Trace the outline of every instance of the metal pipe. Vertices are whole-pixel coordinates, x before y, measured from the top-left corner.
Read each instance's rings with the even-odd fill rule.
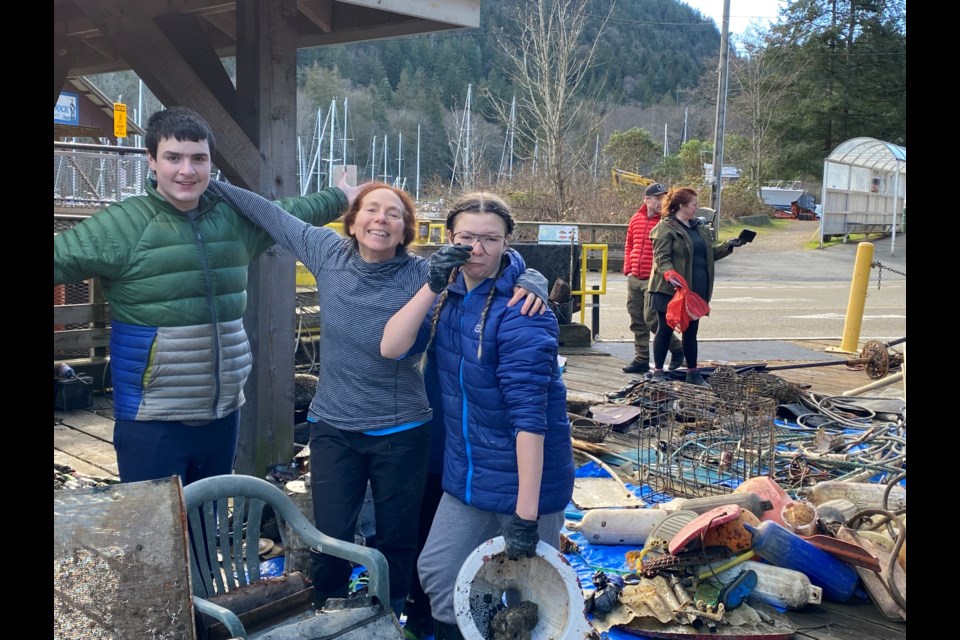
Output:
[[[841,396],[855,396],[865,392],[890,385],[903,379],[904,373],[901,371],[863,386],[843,392]]]

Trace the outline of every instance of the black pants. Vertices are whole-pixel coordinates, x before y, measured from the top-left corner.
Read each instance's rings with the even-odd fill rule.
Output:
[[[658,369],[663,369],[674,330],[667,325],[665,312],[658,311],[659,323],[654,340],[654,366]],[[698,349],[697,338],[699,320],[690,320],[687,330],[682,333],[682,348],[688,370],[697,368]]]
[[[371,486],[375,507],[376,546],[386,557],[389,568],[391,602],[405,599],[414,573],[418,546],[418,521],[429,457],[429,430],[422,426],[389,435],[374,436],[340,430],[322,422],[312,424],[310,441],[312,502],[317,529],[332,537],[352,542],[368,481]],[[320,554],[313,554],[313,580],[318,603],[329,597],[346,597],[351,569],[349,561]]]

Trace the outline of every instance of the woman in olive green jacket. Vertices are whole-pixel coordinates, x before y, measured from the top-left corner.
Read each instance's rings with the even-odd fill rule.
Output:
[[[651,231],[654,259],[648,286],[650,303],[659,315],[659,323],[654,342],[654,361],[653,380],[663,381],[667,379],[663,369],[673,328],[666,323],[667,306],[675,292],[675,287],[663,275],[669,270],[677,271],[686,281],[689,288],[709,303],[714,283],[714,261],[728,256],[741,241],[734,239],[719,245],[714,245],[709,229],[695,216],[698,206],[697,192],[688,188],[677,188],[668,192],[662,211],[665,217]],[[697,367],[697,336],[699,320],[691,320],[687,328],[682,334],[682,346],[687,367],[686,382],[701,385],[706,384]]]

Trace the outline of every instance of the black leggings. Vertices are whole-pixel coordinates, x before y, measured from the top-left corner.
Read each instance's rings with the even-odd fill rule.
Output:
[[[658,311],[659,322],[654,341],[654,365],[656,369],[663,370],[669,348],[671,337],[674,330],[666,323],[666,313]],[[699,320],[691,320],[686,331],[682,332],[682,349],[688,370],[697,368],[698,347],[697,342],[697,336],[699,324]]]

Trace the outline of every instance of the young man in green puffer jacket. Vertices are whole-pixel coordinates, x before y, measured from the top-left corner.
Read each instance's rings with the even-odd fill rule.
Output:
[[[252,353],[242,321],[245,306],[249,263],[275,243],[270,236],[238,213],[228,202],[208,192],[215,141],[209,123],[186,107],[172,107],[152,114],[145,134],[149,165],[155,176],[148,181],[145,195],[132,197],[112,205],[54,237],[54,285],[99,277],[111,312],[110,359],[115,414],[114,443],[122,483],[180,475],[183,485],[213,475],[232,473],[238,441],[240,407],[245,403],[243,388],[252,368]],[[280,207],[318,227],[337,219],[350,205],[350,194],[332,187],[308,196],[279,200]]]

